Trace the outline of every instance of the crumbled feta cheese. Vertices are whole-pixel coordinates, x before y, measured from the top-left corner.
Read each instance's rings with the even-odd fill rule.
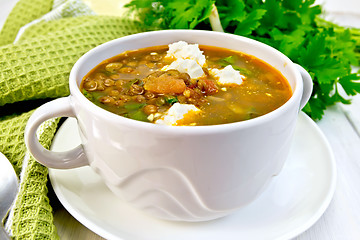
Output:
[[[187,73],[193,79],[194,79],[198,78],[204,75],[203,69],[202,68],[195,60],[185,59],[177,59],[177,60],[173,62],[169,65],[163,67],[162,70],[165,71],[171,69],[175,69],[182,73]]]
[[[245,76],[241,75],[239,71],[235,70],[231,65],[229,65],[224,68],[220,70],[218,69],[209,69],[210,74],[211,74],[218,78],[217,81],[220,85],[227,85],[234,84],[241,85]]]
[[[191,104],[185,104],[175,103],[169,108],[165,115],[164,115],[159,119],[154,122],[157,124],[168,125],[173,126],[177,125],[177,121],[181,120],[186,116],[184,115],[192,111],[196,113],[202,111],[195,106]]]
[[[188,59],[196,61],[202,68],[206,62],[205,55],[203,55],[203,51],[200,50],[198,44],[188,44],[187,42],[183,41],[179,41],[168,45],[170,46],[169,47],[169,51],[168,49],[167,53],[166,57],[172,57],[176,59]]]
[[[160,113],[156,113],[154,114],[150,114],[147,118],[148,120],[152,122],[153,120],[158,118],[163,115]]]
[[[148,120],[152,122],[154,119],[154,114],[150,114],[147,118]]]
[[[165,71],[170,69],[174,69],[180,72],[189,74],[192,79],[195,79],[201,77],[205,74],[202,68],[205,64],[206,61],[205,56],[199,48],[198,44],[189,44],[184,41],[178,41],[169,45],[169,50],[167,52],[166,58],[170,58],[175,59],[170,65],[164,66],[161,70]]]

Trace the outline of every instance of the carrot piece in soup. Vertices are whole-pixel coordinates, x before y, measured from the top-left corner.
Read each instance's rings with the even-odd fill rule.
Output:
[[[204,90],[207,95],[211,95],[216,93],[218,92],[218,88],[214,81],[212,81],[207,79],[205,80],[204,81]]]
[[[186,89],[186,85],[184,81],[184,79],[180,78],[180,73],[175,70],[168,70],[170,71],[162,72],[156,72],[150,75],[144,79],[145,84],[144,85],[144,89],[151,92],[163,94],[172,94],[170,93],[178,94],[182,93]]]

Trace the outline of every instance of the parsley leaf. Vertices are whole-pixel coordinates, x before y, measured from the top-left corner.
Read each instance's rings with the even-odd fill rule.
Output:
[[[127,114],[126,117],[136,120],[140,121],[149,122],[148,118],[147,120],[147,115],[141,110],[134,110],[136,111],[132,111]]]
[[[261,19],[266,12],[266,10],[262,9],[254,9],[254,11],[248,12],[245,10],[246,6],[245,2],[241,1],[218,1],[215,3],[219,6],[217,7],[222,24],[224,29],[230,32],[233,32],[238,35],[248,35],[252,33],[252,31],[258,27],[260,23],[258,20]]]
[[[82,89],[82,92],[85,97],[91,101],[93,101],[94,97],[87,91],[84,89]]]
[[[233,65],[235,62],[235,56],[230,56],[223,58],[218,61],[218,63],[222,66]]]
[[[212,8],[213,3],[214,5],[215,0],[192,0],[188,1],[178,0],[173,0],[169,1],[165,0],[154,1],[150,0],[134,0],[124,6],[129,8],[131,12],[135,12],[139,18],[140,21],[147,27],[152,30],[161,28],[166,29],[166,28],[183,29],[187,28],[192,29],[196,27],[199,23],[209,18]]]
[[[352,74],[339,78],[338,83],[341,84],[342,88],[343,88],[347,95],[352,95],[352,96],[357,94],[360,93],[360,75],[359,73],[356,73]]]
[[[165,96],[165,100],[168,104],[172,105],[177,102],[178,102],[178,100],[176,96],[174,96],[168,95],[170,96]]]
[[[163,1],[167,3],[167,7],[171,9],[171,13],[173,17],[171,19],[169,25],[170,28],[176,28],[181,29],[188,28],[193,29],[200,22],[209,17],[211,13],[212,5],[215,1],[207,0],[193,0],[189,1],[177,0],[172,1]]]
[[[230,65],[236,70],[240,72],[240,73],[245,75],[249,76],[253,73],[250,70],[236,66],[237,65],[234,65],[236,60],[235,57],[237,56],[229,56],[218,60],[217,63],[218,64],[223,67]]]
[[[127,104],[123,107],[127,110],[137,110],[142,108],[147,104],[145,103],[129,103]]]

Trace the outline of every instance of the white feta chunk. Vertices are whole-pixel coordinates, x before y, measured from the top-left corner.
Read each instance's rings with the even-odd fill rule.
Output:
[[[177,70],[182,73],[187,73],[192,79],[196,79],[204,75],[205,74],[201,66],[194,60],[186,59],[181,59],[181,58],[176,60],[169,65],[164,66],[161,70],[166,71],[166,70],[173,69]]]
[[[229,65],[224,68],[220,70],[218,69],[209,69],[210,74],[211,74],[217,78],[217,80],[218,84],[223,85],[229,85],[234,84],[241,85],[245,76],[241,75],[239,71],[235,70],[231,65]]]
[[[206,60],[205,55],[203,55],[203,51],[200,50],[198,44],[188,44],[187,42],[183,41],[179,41],[168,45],[170,46],[169,47],[169,51],[168,49],[167,53],[166,57],[172,57],[176,59],[188,59],[196,61],[202,68],[205,64]]]
[[[159,124],[172,126],[176,126],[178,121],[184,119],[185,115],[191,112],[192,111],[196,113],[202,111],[195,106],[191,104],[186,104],[174,103],[162,117],[155,121],[156,124]]]

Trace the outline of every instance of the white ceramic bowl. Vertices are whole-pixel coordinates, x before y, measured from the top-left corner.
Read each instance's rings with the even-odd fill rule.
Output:
[[[187,30],[168,30],[136,34],[111,41],[94,48],[79,59],[74,66],[70,75],[70,96],[54,100],[38,108],[31,117],[26,128],[25,141],[32,154],[40,163],[53,168],[71,168],[89,165],[101,175],[107,185],[117,196],[149,214],[162,219],[190,221],[204,221],[224,216],[250,203],[262,193],[273,177],[279,173],[288,155],[299,111],[309,99],[312,89],[312,82],[308,73],[275,49],[254,40],[230,34],[209,31]],[[281,107],[265,115],[246,121],[221,125],[203,126],[182,126],[178,127],[157,125],[133,120],[116,115],[101,108],[90,102],[78,89],[83,76],[104,60],[128,50],[172,43],[180,40],[205,45],[223,47],[240,51],[258,57],[279,70],[289,82],[293,91],[292,97]],[[45,150],[39,143],[36,137],[36,131],[42,122],[50,118],[61,116],[75,117],[78,121],[80,135],[82,139],[82,145],[68,152],[60,153]]]

